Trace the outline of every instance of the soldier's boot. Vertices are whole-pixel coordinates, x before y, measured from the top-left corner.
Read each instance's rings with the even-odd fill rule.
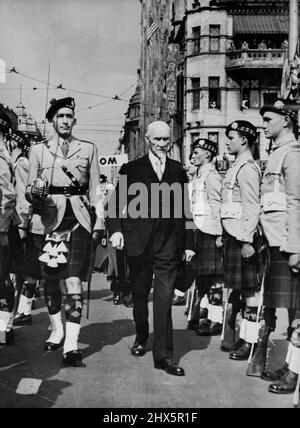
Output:
[[[257,307],[247,307],[245,313],[245,318],[242,319],[240,330],[240,338],[243,342],[239,349],[235,350],[230,353],[230,359],[235,360],[246,360],[250,357],[252,346],[256,347],[256,343],[258,339],[258,335],[260,324],[256,322]]]
[[[15,292],[13,284],[9,277],[1,280],[0,289],[0,298],[4,298],[6,304],[5,311],[0,311],[0,318],[1,322],[0,327],[0,345],[10,345],[14,344],[15,340],[14,332],[12,328],[13,318],[14,304],[15,296]]]
[[[15,326],[32,325],[32,318],[31,314],[32,308],[33,298],[36,286],[36,281],[34,280],[32,281],[26,281],[24,282],[18,308],[17,313],[14,319],[13,324]]]
[[[209,311],[207,316],[208,322],[200,326],[197,331],[197,335],[204,336],[210,336],[219,335],[222,333],[223,315],[223,310],[222,301],[223,291],[221,285],[217,284],[210,287],[209,292],[209,302],[207,310]]]
[[[237,350],[243,344],[243,340],[239,338],[237,339],[238,334],[237,333],[238,328],[237,321],[237,316],[241,310],[243,303],[240,298],[240,292],[237,290],[232,290],[232,291],[228,300],[228,307],[223,319],[224,327],[224,336],[220,348],[224,352],[229,352]]]
[[[249,364],[246,374],[248,376],[261,377],[265,369],[267,356],[268,341],[270,334],[273,330],[265,325],[261,330],[259,334],[258,344],[257,345],[256,350]]]
[[[299,324],[293,333],[288,349],[285,364],[286,362],[287,370],[285,374],[280,380],[269,386],[269,392],[280,394],[287,394],[295,392],[294,401],[295,407],[299,402],[299,385],[298,378],[300,374],[300,326]]]

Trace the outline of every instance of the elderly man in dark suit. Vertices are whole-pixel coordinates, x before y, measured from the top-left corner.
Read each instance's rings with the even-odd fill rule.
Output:
[[[133,307],[133,313],[136,326],[136,339],[130,353],[137,357],[144,355],[146,343],[149,335],[148,312],[148,300],[154,273],[154,295],[153,299],[154,331],[153,356],[155,368],[164,370],[171,375],[184,376],[184,370],[173,363],[173,340],[171,307],[178,262],[185,255],[187,262],[193,256],[192,222],[189,210],[188,189],[187,185],[188,181],[185,171],[179,163],[167,157],[167,153],[171,146],[169,125],[162,121],[154,121],[148,127],[145,139],[149,147],[149,153],[143,157],[126,164],[121,168],[119,181],[116,191],[116,198],[109,210],[108,224],[113,247],[120,249],[124,246],[127,254],[132,278]],[[166,194],[170,188],[174,190]]]

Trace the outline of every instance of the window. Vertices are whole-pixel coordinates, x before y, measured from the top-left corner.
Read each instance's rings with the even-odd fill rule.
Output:
[[[197,26],[199,27],[194,27],[192,28],[192,32],[194,47],[194,53],[199,53],[200,51],[200,43],[201,27]]]
[[[192,105],[192,110],[196,110],[200,108],[200,78],[192,78],[192,98],[193,96]]]
[[[191,133],[191,141],[192,145],[194,143],[196,139],[199,139],[200,135],[199,131],[198,133]]]
[[[268,105],[274,104],[278,97],[278,92],[274,90],[267,90],[263,92],[263,104],[270,104]]]
[[[259,80],[243,80],[241,83],[241,109],[255,108],[259,108],[260,106],[260,84]]]
[[[221,108],[220,85],[220,78],[218,77],[209,77],[209,109],[219,109]]]
[[[220,25],[210,25],[209,28],[210,42],[210,46],[209,48],[211,52],[219,52],[220,48]]]

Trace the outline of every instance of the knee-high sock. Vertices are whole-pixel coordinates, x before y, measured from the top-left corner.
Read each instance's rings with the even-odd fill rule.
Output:
[[[36,286],[36,282],[32,283],[25,281],[23,285],[22,292],[21,297],[20,295],[20,300],[17,312],[20,314],[22,313],[25,315],[29,315],[31,314],[32,302]]]
[[[50,336],[47,341],[55,344],[59,344],[63,339],[64,335],[64,330],[62,321],[61,310],[53,315],[49,314],[49,316],[51,324],[51,332]]]
[[[83,301],[83,295],[78,293],[79,294],[67,294],[65,301],[66,325],[66,336],[64,346],[64,353],[78,349],[78,340],[80,329],[80,324],[82,315]]]

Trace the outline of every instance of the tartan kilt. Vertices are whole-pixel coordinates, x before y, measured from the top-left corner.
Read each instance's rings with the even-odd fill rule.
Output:
[[[19,232],[18,226],[10,225],[8,233],[8,238],[9,242],[7,258],[8,264],[7,268],[8,268],[9,273],[24,273],[24,258],[25,254],[21,238]]]
[[[255,257],[251,263],[244,260],[241,254],[242,242],[236,240],[236,238],[225,232],[223,237],[224,245],[225,271],[225,288],[230,288],[240,290],[244,297],[252,297],[258,289],[258,283],[257,266]],[[255,242],[252,243],[255,249]]]
[[[196,276],[205,276],[210,275],[217,276],[221,276],[224,274],[220,250],[215,246],[216,236],[201,232],[199,229],[195,233],[195,254],[190,263],[191,267],[195,272]]]
[[[44,263],[39,261],[38,258],[43,252],[43,248],[45,244],[45,235],[29,234],[26,251],[26,274],[36,279],[65,279],[71,277],[77,277],[86,282],[91,259],[92,241],[92,235],[80,225],[73,231],[71,233],[70,241],[66,244],[69,250],[67,258],[67,263],[60,265],[56,268],[49,267]],[[61,232],[65,230],[70,230],[70,217],[64,217],[61,225],[55,230]],[[73,225],[78,223],[75,217],[73,219]],[[64,227],[68,223],[69,228]]]
[[[264,301],[264,306],[272,308],[289,308],[293,309],[297,308],[300,309],[300,274],[295,274],[290,271],[288,264],[288,257],[279,251],[279,247],[270,247],[270,270],[265,284]]]

